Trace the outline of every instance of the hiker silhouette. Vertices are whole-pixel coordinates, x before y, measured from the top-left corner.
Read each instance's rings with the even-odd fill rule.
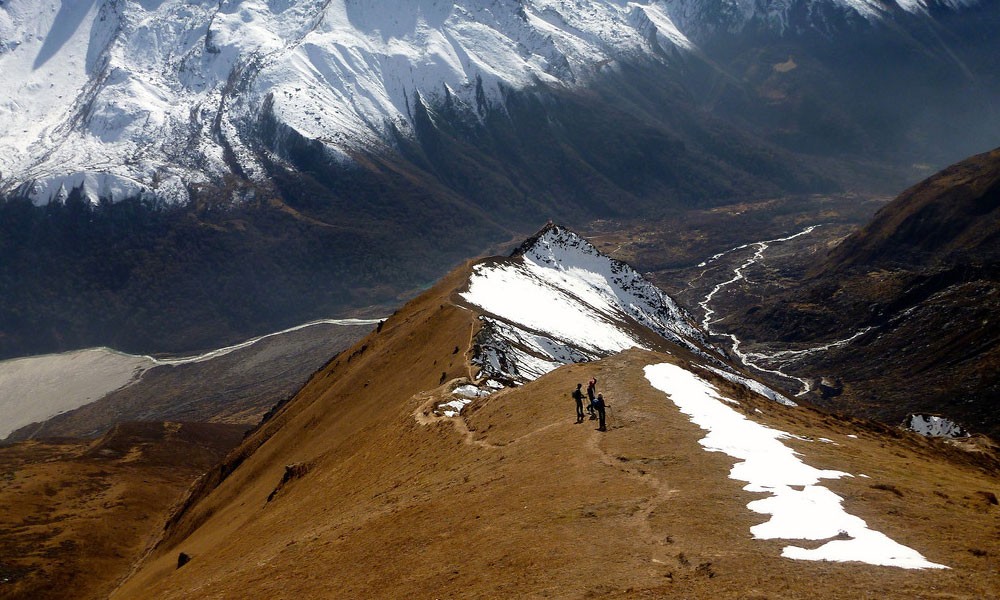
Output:
[[[598,431],[606,431],[606,405],[602,395],[598,394],[593,405],[597,410],[599,417],[599,424]]]
[[[571,394],[575,401],[576,407],[577,423],[581,423],[584,419],[583,400],[582,383],[578,383],[575,390]]]
[[[587,393],[589,400],[587,408],[590,415],[590,420],[596,419],[594,404],[596,392],[596,385],[597,381],[596,378],[591,378],[589,382],[588,381]]]

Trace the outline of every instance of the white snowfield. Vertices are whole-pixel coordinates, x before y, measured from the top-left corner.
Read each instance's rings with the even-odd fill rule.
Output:
[[[821,480],[853,476],[840,471],[816,469],[804,463],[797,453],[780,441],[794,436],[751,421],[724,403],[725,399],[714,386],[691,372],[673,364],[664,363],[645,367],[646,378],[654,388],[663,392],[697,425],[709,433],[699,442],[708,451],[722,452],[739,460],[730,472],[731,479],[747,482],[744,490],[769,494],[766,498],[749,502],[748,509],[771,516],[768,521],[750,528],[757,539],[774,539],[829,540],[813,550],[791,545],[783,549],[782,556],[793,559],[856,562],[910,569],[949,568],[927,560],[919,553],[868,527],[865,521],[846,512],[842,504],[843,499],[817,483]]]
[[[534,379],[564,364],[598,359],[634,347],[649,348],[636,333],[643,328],[701,354],[708,345],[690,317],[671,299],[627,265],[604,255],[583,238],[561,227],[552,226],[545,229],[530,246],[512,258],[494,263],[482,263],[474,267],[467,291],[461,294],[462,298],[485,312],[480,376],[500,376],[509,380],[524,381]]]
[[[597,72],[634,57],[663,61],[696,48],[685,31],[696,32],[714,9],[702,0],[519,0],[409,0],[390,2],[371,0],[3,0],[0,11],[0,193],[21,190],[39,204],[62,198],[80,186],[90,200],[148,194],[179,203],[187,198],[186,184],[215,180],[235,170],[253,179],[264,177],[258,152],[274,152],[278,161],[291,132],[322,143],[331,158],[347,161],[352,153],[390,150],[394,131],[411,134],[416,101],[434,105],[448,98],[475,114],[485,105],[501,106],[502,88],[520,89],[539,83],[556,86],[582,86]],[[752,18],[781,22],[788,16],[790,0],[737,1],[724,10],[737,29]],[[809,0],[855,11],[867,18],[896,10],[890,3],[872,0]],[[913,13],[926,12],[925,0],[898,0],[898,6]],[[975,0],[945,0],[955,7]]]

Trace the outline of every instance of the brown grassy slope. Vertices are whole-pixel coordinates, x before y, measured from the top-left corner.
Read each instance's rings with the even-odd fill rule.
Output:
[[[827,273],[841,272],[852,267],[870,269],[898,265],[908,268],[928,267],[955,262],[965,265],[996,262],[1000,255],[998,227],[1000,223],[1000,148],[974,156],[953,165],[910,188],[877,213],[871,223],[849,237],[834,250],[818,270]]]
[[[371,472],[358,448],[385,443],[381,437],[395,433],[388,423],[409,412],[409,403],[415,391],[437,387],[443,380],[469,374],[465,356],[454,348],[468,349],[476,322],[473,314],[448,302],[449,293],[468,276],[461,268],[387,321],[381,332],[374,333],[334,360],[305,386],[298,396],[247,439],[242,448],[231,456],[226,467],[213,473],[213,485],[225,477],[221,487],[194,490],[195,504],[168,531],[162,552],[165,556],[150,563],[132,580],[140,597],[148,579],[172,572],[178,550],[195,556],[194,566],[205,549],[226,541],[239,542],[250,525],[283,529],[285,521],[303,524],[297,508],[289,513],[280,509],[281,502],[266,503],[267,498],[281,480],[287,464],[308,462],[311,473],[351,473],[350,477]],[[320,512],[326,512],[326,502],[332,499],[323,486],[306,486],[319,495]],[[283,495],[302,488],[300,480],[286,485]],[[188,539],[184,539],[205,521],[210,520],[205,529]],[[265,536],[257,535],[260,544],[266,543]],[[183,548],[173,548],[183,539]]]
[[[242,438],[243,426],[178,423],[125,423],[95,442],[24,442],[0,448],[0,598],[106,598],[142,552],[175,503],[196,477],[219,461]]]
[[[764,519],[745,508],[756,497],[727,476],[734,460],[698,446],[703,433],[643,379],[644,364],[680,358],[634,350],[597,363],[568,366],[523,387],[499,392],[468,407],[462,420],[437,419],[428,410],[455,379],[467,374],[465,357],[476,322],[472,313],[451,303],[451,295],[468,273],[461,269],[385,323],[385,327],[331,364],[232,458],[239,466],[213,490],[200,493],[198,501],[174,524],[157,552],[115,593],[114,598],[320,598],[695,597],[699,598],[914,597],[984,598],[1000,596],[997,508],[989,499],[999,491],[996,476],[951,458],[946,449],[912,436],[892,437],[886,428],[846,422],[805,409],[788,409],[719,383],[744,403],[746,412],[794,433],[837,443],[794,442],[812,465],[870,475],[829,483],[846,500],[848,509],[895,539],[952,568],[948,571],[910,571],[861,565],[799,562],[779,558],[784,542],[752,540],[748,528]],[[609,432],[598,432],[591,420],[577,425],[568,391],[594,374],[611,403]],[[295,476],[280,486],[286,465],[294,465]],[[179,552],[192,556],[191,562],[177,569]]]

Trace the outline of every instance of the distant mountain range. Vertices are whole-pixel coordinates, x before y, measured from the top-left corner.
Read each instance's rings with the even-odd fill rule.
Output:
[[[772,0],[768,2],[687,0],[618,3],[602,0],[574,3],[545,1],[463,2],[414,1],[392,6],[365,0],[329,1],[158,2],[154,4],[108,0],[68,4],[55,1],[8,0],[0,8],[0,64],[10,84],[0,91],[0,189],[44,203],[80,188],[91,201],[150,194],[173,203],[189,200],[192,186],[216,185],[233,176],[254,184],[268,184],[273,167],[303,167],[294,152],[297,143],[313,143],[330,165],[364,165],[364,157],[400,154],[402,141],[418,139],[424,111],[433,123],[459,115],[473,123],[485,120],[489,112],[505,112],[511,91],[585,88],[622,63],[653,63],[656,77],[685,81],[672,72],[713,67],[744,81],[735,64],[711,64],[720,58],[716,46],[746,46],[748,38],[787,41],[799,47],[772,65],[747,57],[778,76],[802,61],[804,70],[824,46],[850,62],[862,57],[876,69],[918,66],[926,78],[935,61],[957,72],[955,80],[971,87],[983,85],[983,70],[981,41],[961,39],[973,24],[988,32],[981,13],[995,16],[988,3],[966,0],[877,2],[873,0]],[[847,51],[860,38],[874,46]],[[246,200],[247,189],[232,200]]]
[[[527,234],[550,217],[573,225],[604,217],[637,218],[749,198],[847,189],[896,191],[939,166],[991,147],[1000,134],[998,75],[1000,10],[996,3],[842,0],[751,2],[409,2],[393,5],[356,1],[132,2],[109,0],[78,3],[7,1],[0,5],[0,68],[10,83],[0,94],[0,236],[0,282],[9,292],[0,304],[0,357],[109,344],[128,351],[198,351],[311,320],[339,316],[369,305],[397,305],[401,296],[428,285],[464,257]]]

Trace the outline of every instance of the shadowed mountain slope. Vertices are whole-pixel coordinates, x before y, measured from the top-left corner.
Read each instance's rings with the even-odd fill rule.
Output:
[[[1000,259],[1000,149],[972,157],[949,167],[905,191],[893,202],[881,210],[869,225],[846,239],[832,251],[820,269],[821,273],[843,272],[852,268],[930,268],[957,265],[995,265]]]
[[[1000,149],[965,160],[910,188],[878,212],[870,224],[836,245],[805,281],[725,321],[743,339],[817,343],[844,339],[865,330],[852,344],[805,356],[787,371],[842,381],[841,395],[819,400],[837,409],[876,417],[897,424],[911,411],[943,414],[974,431],[1000,437],[996,403],[1000,393],[1000,324],[996,318],[1000,308]]]
[[[596,361],[559,367],[556,363],[602,338],[584,331],[558,335],[569,316],[551,315],[545,324],[512,319],[527,294],[510,294],[509,304],[480,309],[477,279],[502,273],[526,285],[532,276],[545,285],[575,272],[562,290],[574,292],[564,311],[587,317],[592,328],[621,322],[613,299],[622,291],[592,270],[541,265],[523,254],[461,267],[386,321],[385,325],[332,362],[254,432],[225,463],[194,487],[184,508],[171,519],[154,551],[112,597],[268,596],[275,597],[628,597],[679,594],[691,597],[788,597],[862,595],[907,598],[933,587],[961,590],[955,597],[984,597],[1000,592],[996,571],[996,460],[870,423],[837,419],[806,408],[783,405],[749,390],[751,383],[713,356],[712,350],[659,338],[655,350],[600,351]],[[767,519],[746,506],[764,496],[729,478],[733,459],[702,448],[705,432],[678,409],[681,388],[669,395],[652,386],[647,365],[669,363],[732,402],[732,414],[794,434],[783,438],[814,467],[851,472],[824,484],[844,498],[844,509],[931,562],[951,569],[905,569],[854,562],[799,561],[781,557],[789,540],[754,538],[749,529]],[[488,356],[480,335],[489,319],[517,324],[523,333],[504,337],[521,362],[546,350],[553,364],[545,373],[513,388],[477,378]],[[593,421],[576,422],[570,390],[594,376],[609,404],[607,432],[597,431]],[[856,524],[795,545],[818,548],[859,535]],[[654,338],[643,338],[635,346],[652,345]],[[178,568],[180,552],[191,560]],[[542,233],[550,242],[559,230]]]

